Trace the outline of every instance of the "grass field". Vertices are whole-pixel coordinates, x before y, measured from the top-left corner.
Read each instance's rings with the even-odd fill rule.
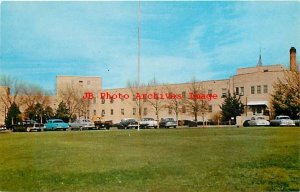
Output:
[[[133,130],[90,131],[19,133],[0,133],[0,191],[173,191],[299,191],[300,169],[299,156],[300,128],[198,128],[196,129],[175,129],[143,130],[139,131]]]

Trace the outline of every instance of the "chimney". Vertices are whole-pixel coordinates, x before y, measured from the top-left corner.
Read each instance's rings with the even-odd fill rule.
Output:
[[[290,71],[291,71],[295,72],[296,70],[296,51],[295,47],[291,47],[290,50]]]

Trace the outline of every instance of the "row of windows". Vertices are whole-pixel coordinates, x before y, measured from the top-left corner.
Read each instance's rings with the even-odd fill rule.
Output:
[[[250,90],[251,94],[255,94],[255,89],[257,94],[268,93],[268,85],[258,85],[256,86],[251,86]],[[244,95],[244,87],[235,87],[235,93],[238,95]]]
[[[251,86],[251,94],[255,94],[255,87],[256,89],[256,93],[259,94],[264,93],[268,93],[268,85],[262,85],[264,86],[260,85],[255,86],[257,87],[253,86]]]
[[[142,111],[143,116],[148,115],[148,110],[147,108],[143,108]],[[137,108],[132,108],[132,115],[137,115]],[[186,108],[185,106],[182,106],[181,111],[183,113],[187,113]],[[102,108],[101,115],[103,118],[106,114],[106,111],[103,109]],[[208,108],[208,112],[211,113],[212,111],[212,105],[209,105]],[[172,115],[172,108],[169,107],[168,110],[168,114]],[[125,115],[125,110],[123,107],[121,110],[121,115]],[[110,115],[114,115],[114,109],[110,109]],[[94,116],[96,116],[96,110],[93,111]],[[89,115],[89,110],[87,112]]]

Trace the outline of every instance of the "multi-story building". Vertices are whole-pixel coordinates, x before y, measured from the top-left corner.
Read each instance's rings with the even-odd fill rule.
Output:
[[[87,104],[84,109],[84,113],[80,112],[76,113],[77,117],[84,117],[92,119],[112,120],[115,124],[124,118],[154,117],[152,118],[171,117],[176,118],[176,111],[178,111],[178,120],[191,120],[195,118],[189,111],[184,103],[180,102],[186,97],[191,97],[193,83],[186,83],[162,85],[155,85],[154,81],[151,86],[132,87],[109,89],[102,89],[102,81],[101,77],[80,76],[56,76],[56,95],[51,97],[51,106],[56,109],[60,101],[71,102],[71,98],[65,95],[73,96],[73,99],[87,99]],[[207,109],[199,114],[198,120],[210,121],[220,110],[220,106],[223,102],[223,96],[229,93],[235,93],[240,96],[241,100],[246,107],[245,111],[249,116],[253,114],[261,114],[268,115],[270,106],[271,93],[273,92],[273,85],[278,79],[282,79],[287,71],[294,71],[297,70],[296,59],[296,49],[292,47],[290,50],[290,70],[287,69],[281,64],[263,66],[260,55],[259,60],[255,67],[241,68],[237,69],[237,74],[227,79],[220,80],[200,81],[194,83],[201,89],[199,97],[210,95],[213,98],[209,99]],[[174,102],[171,108],[169,104],[176,100],[168,98],[167,98],[172,92],[179,103],[178,110],[174,110]],[[0,124],[4,122],[3,109],[0,116]],[[147,98],[136,99],[136,96],[141,96],[146,93]],[[156,100],[156,96],[160,98]]]
[[[110,89],[101,89],[101,77],[70,77],[58,76],[57,81],[57,85],[62,86],[70,79],[75,82],[79,81],[81,85],[85,86],[92,85],[88,82],[97,82],[92,91],[93,97],[87,113],[87,117],[92,118],[100,118],[104,120],[111,120],[117,122],[124,118],[139,118],[138,107],[139,105],[141,116],[156,118],[158,110],[158,117],[176,117],[174,111],[168,107],[170,100],[164,96],[164,99],[154,100],[156,99],[141,99],[139,103],[135,98],[137,92],[141,94],[154,95],[155,92],[160,96],[171,92],[181,96],[181,98],[190,96],[192,83],[144,86],[140,87],[138,91],[137,87],[133,87]],[[282,79],[287,70],[283,65],[279,64],[263,66],[260,55],[258,63],[255,67],[241,68],[237,69],[237,74],[227,79],[220,80],[200,81],[195,84],[201,87],[202,94],[216,94],[215,98],[208,101],[208,107],[206,111],[199,114],[199,120],[209,121],[216,113],[220,112],[220,106],[223,101],[223,95],[229,93],[235,93],[241,97],[241,100],[246,107],[246,111],[248,115],[257,114],[269,115],[269,111],[271,94],[273,91],[273,85],[278,79]],[[178,120],[190,119],[194,119],[193,115],[187,110],[184,104],[180,104]],[[296,70],[296,49],[292,47],[290,51],[291,58],[290,61],[290,70]]]

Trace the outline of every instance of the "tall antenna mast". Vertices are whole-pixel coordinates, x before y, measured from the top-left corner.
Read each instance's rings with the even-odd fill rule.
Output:
[[[138,92],[139,94],[140,86],[140,0],[138,2],[138,80],[137,84]],[[140,122],[139,124],[141,117],[140,101],[139,99],[138,104],[138,130],[139,132],[140,126]]]

